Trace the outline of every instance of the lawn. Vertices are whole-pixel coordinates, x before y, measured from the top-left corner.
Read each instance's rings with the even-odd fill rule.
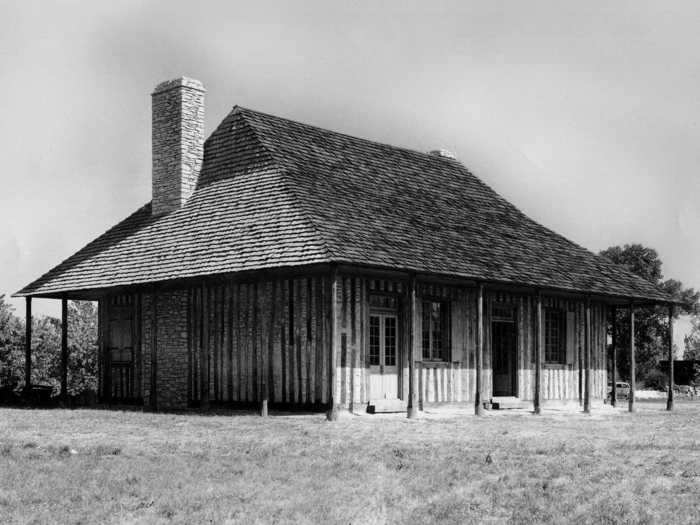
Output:
[[[44,410],[0,409],[0,523],[77,523],[116,522],[368,523],[571,522],[589,523],[642,522],[700,523],[700,402],[679,402],[675,413],[666,413],[660,403],[640,403],[637,414],[602,409],[589,416],[548,412],[539,417],[524,413],[493,413],[481,418],[453,411],[412,421],[400,416],[350,416],[329,424],[322,415],[274,415],[266,419],[244,414],[223,415],[165,414],[96,410]]]

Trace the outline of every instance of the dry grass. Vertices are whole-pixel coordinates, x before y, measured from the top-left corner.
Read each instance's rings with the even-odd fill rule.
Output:
[[[360,523],[579,522],[584,523],[651,522],[700,523],[700,403],[680,403],[675,414],[664,413],[662,403],[641,404],[638,414],[602,412],[595,416],[546,414],[538,418],[528,414],[490,415],[481,419],[466,415],[409,421],[402,417],[355,417],[328,424],[321,415],[277,416],[264,420],[252,415],[216,416],[153,414],[134,412],[0,409],[0,522],[78,523],[113,522],[230,522]]]

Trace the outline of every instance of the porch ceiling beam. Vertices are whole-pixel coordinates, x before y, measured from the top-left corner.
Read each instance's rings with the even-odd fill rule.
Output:
[[[674,394],[673,390],[674,386],[674,369],[673,346],[673,330],[674,306],[670,305],[668,311],[669,318],[668,337],[668,351],[669,373],[669,383],[667,405],[667,410],[672,412],[674,403]]]

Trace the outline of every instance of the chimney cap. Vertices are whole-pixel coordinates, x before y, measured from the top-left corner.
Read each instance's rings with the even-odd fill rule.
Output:
[[[152,95],[163,93],[163,92],[178,88],[188,88],[204,92],[206,91],[201,81],[183,76],[178,78],[162,82],[156,86]]]
[[[446,149],[440,148],[441,149],[437,149],[429,151],[428,154],[434,156],[451,159],[453,160],[457,160],[457,158],[454,153],[453,153]]]

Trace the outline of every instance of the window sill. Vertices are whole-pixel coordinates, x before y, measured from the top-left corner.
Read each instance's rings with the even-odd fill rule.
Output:
[[[452,361],[430,360],[422,360],[415,363],[419,364],[424,367],[431,367],[435,368],[440,367],[448,367],[453,365],[456,366],[460,365],[461,363],[457,361]]]

